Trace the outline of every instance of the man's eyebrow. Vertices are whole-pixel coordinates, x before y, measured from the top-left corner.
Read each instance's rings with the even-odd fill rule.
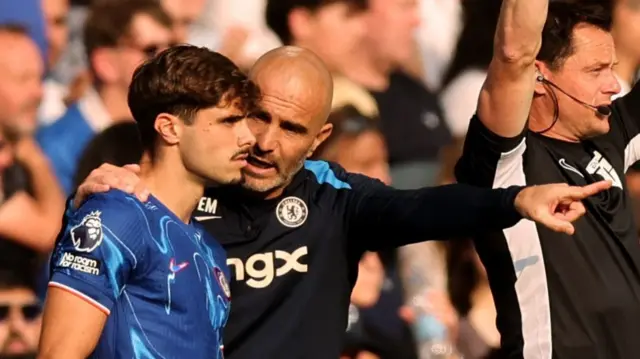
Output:
[[[231,116],[227,116],[219,118],[217,122],[220,123],[234,123],[239,121],[245,118],[245,116],[243,115],[229,115]]]
[[[271,120],[271,114],[264,110],[256,110],[256,111],[251,113],[250,115],[251,117],[255,117],[264,120]]]
[[[308,129],[304,126],[295,122],[288,120],[281,120],[281,125],[279,126],[286,130],[296,133],[301,134],[306,134],[308,133]]]

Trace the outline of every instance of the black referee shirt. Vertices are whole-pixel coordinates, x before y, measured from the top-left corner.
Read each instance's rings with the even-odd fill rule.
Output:
[[[558,182],[583,185],[604,179],[614,182],[611,189],[586,200],[587,215],[575,223],[576,232],[572,237],[550,231],[530,221],[521,221],[516,226],[478,239],[475,245],[487,270],[498,313],[497,324],[502,336],[502,347],[505,358],[615,359],[640,358],[640,247],[632,213],[632,206],[625,187],[625,170],[640,158],[639,111],[640,89],[637,85],[632,93],[614,103],[609,134],[579,143],[568,143],[526,131],[514,138],[501,138],[484,127],[477,117],[472,119],[465,144],[464,154],[456,168],[456,174],[460,182],[496,188],[518,185],[534,185]]]
[[[348,316],[350,293],[357,275],[358,262],[364,250],[377,250],[429,239],[462,236],[489,230],[497,230],[514,225],[521,218],[514,209],[513,201],[520,188],[496,191],[459,185],[411,191],[395,190],[367,177],[347,173],[337,166],[324,162],[308,161],[279,199],[267,200],[252,199],[238,190],[226,188],[213,188],[206,191],[194,216],[227,250],[231,275],[232,310],[225,332],[225,357],[234,359],[338,358],[342,347]]]

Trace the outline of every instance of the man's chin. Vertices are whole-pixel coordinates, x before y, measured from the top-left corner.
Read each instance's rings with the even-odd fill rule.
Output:
[[[600,136],[606,135],[610,130],[610,126],[608,122],[599,122],[587,133],[580,138],[581,140],[585,140]]]
[[[245,180],[244,176],[239,176],[241,177],[234,178],[227,182],[225,185],[229,185],[233,186],[238,185],[244,185],[245,181]]]
[[[257,178],[246,174],[243,178],[242,187],[247,190],[259,193],[266,193],[272,191],[277,188],[279,185],[276,180],[272,179],[267,179]]]

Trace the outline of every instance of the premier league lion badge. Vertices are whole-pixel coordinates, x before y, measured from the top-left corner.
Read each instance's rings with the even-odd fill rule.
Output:
[[[101,212],[96,211],[90,213],[82,219],[81,223],[71,228],[70,233],[73,244],[75,249],[80,252],[91,252],[97,248],[102,243],[103,237],[102,223],[100,218]]]

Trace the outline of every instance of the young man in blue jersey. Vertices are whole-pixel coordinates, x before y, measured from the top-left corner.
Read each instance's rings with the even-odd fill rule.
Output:
[[[256,86],[227,58],[204,48],[180,46],[166,50],[136,69],[129,91],[128,102],[138,126],[147,161],[143,161],[141,175],[151,194],[146,203],[117,190],[91,196],[67,221],[52,256],[52,273],[45,308],[39,358],[121,358],[144,357],[171,358],[222,358],[221,332],[229,314],[230,296],[225,253],[217,242],[192,223],[191,215],[203,193],[205,183],[232,184],[240,182],[247,155],[255,140],[247,125],[245,114],[252,110],[259,93]]]

